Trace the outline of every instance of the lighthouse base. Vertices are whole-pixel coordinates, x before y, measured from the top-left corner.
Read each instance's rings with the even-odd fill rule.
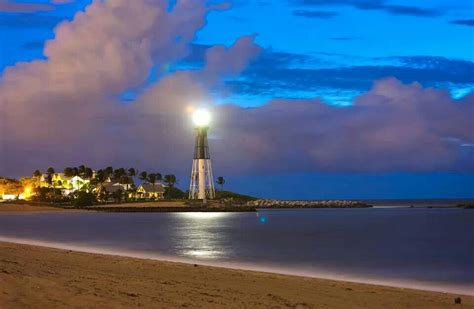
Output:
[[[192,168],[191,179],[189,190],[189,199],[201,199],[199,200],[214,199],[215,197],[215,191],[214,187],[211,163],[211,159],[194,159]]]

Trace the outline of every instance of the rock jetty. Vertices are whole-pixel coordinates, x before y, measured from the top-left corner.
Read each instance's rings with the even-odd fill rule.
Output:
[[[306,201],[308,200],[300,201],[274,200],[267,199],[256,200],[247,202],[246,205],[261,208],[358,208],[371,207],[371,205],[358,201],[337,200],[315,201]]]

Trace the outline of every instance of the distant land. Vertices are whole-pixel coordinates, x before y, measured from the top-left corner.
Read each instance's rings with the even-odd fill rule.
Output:
[[[473,199],[461,199],[463,198],[455,199],[426,199],[375,199],[373,200],[369,199],[360,201],[370,204],[374,206],[403,206],[426,207],[456,207],[462,204],[469,203],[473,203],[474,201]]]

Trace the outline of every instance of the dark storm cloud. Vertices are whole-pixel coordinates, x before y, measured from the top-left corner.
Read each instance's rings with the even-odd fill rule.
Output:
[[[315,19],[330,19],[335,17],[339,15],[339,13],[331,11],[325,11],[305,10],[295,10],[291,13],[295,16],[308,18]]]
[[[450,23],[459,25],[472,26],[470,27],[474,26],[474,19],[463,19],[459,20],[452,20]]]
[[[350,6],[362,10],[374,10],[383,11],[393,15],[403,15],[425,17],[433,17],[440,16],[441,12],[435,9],[413,6],[390,4],[383,0],[289,0],[292,4],[311,7],[312,6]]]

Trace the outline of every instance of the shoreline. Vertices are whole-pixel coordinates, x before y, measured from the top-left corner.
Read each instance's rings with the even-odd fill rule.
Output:
[[[200,204],[187,204],[183,201],[156,201],[154,202],[142,202],[114,204],[102,204],[84,207],[77,207],[61,205],[34,203],[25,202],[21,203],[13,202],[4,202],[0,203],[0,213],[11,212],[33,212],[56,211],[80,211],[118,213],[152,213],[187,212],[256,212],[260,210],[288,210],[311,209],[360,209],[373,208],[369,205],[359,206],[336,206],[332,205],[318,206],[305,206],[301,205],[295,206],[283,204],[259,206],[257,205],[228,205],[216,203],[211,203],[205,206]]]
[[[142,306],[149,307],[159,305],[167,307],[189,306],[194,307],[224,307],[228,306],[266,308],[271,306],[306,308],[318,307],[343,308],[397,308],[402,307],[471,308],[474,304],[474,297],[455,294],[449,294],[348,282],[215,267],[119,256],[87,253],[36,246],[0,242],[0,307],[51,307],[82,306],[133,307]],[[455,297],[461,297],[462,305],[454,305]]]
[[[72,251],[80,253],[105,255],[118,257],[151,260],[159,262],[176,263],[191,265],[198,265],[222,269],[256,272],[287,276],[293,276],[311,279],[326,280],[356,284],[363,284],[391,288],[415,290],[418,291],[460,295],[470,297],[474,297],[474,289],[467,287],[440,286],[441,284],[416,281],[412,281],[405,279],[393,279],[369,278],[361,276],[343,274],[339,273],[321,271],[317,273],[309,273],[306,271],[290,270],[275,266],[263,266],[252,263],[230,262],[217,262],[197,260],[190,258],[170,256],[154,253],[135,251],[129,251],[121,249],[99,248],[84,245],[64,244],[46,241],[32,240],[28,240],[17,238],[0,236],[0,243],[6,243],[30,246],[60,250]]]
[[[0,205],[0,214],[19,213],[35,213],[58,212],[91,212],[114,213],[158,213],[189,212],[254,212],[270,210],[304,210],[327,209],[386,209],[397,208],[420,209],[430,208],[437,209],[462,209],[461,207],[451,206],[417,206],[395,205],[378,205],[359,207],[295,207],[273,206],[268,207],[248,206],[226,206],[222,205],[209,207],[185,205],[177,202],[164,202],[132,203],[100,205],[79,208],[74,207],[44,204],[13,203],[3,202]]]

